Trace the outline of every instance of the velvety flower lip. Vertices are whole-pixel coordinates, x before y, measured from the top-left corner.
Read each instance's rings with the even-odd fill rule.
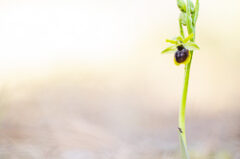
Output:
[[[182,50],[178,50],[175,54],[174,58],[174,62],[177,66],[181,64],[187,64],[189,63],[191,58],[191,54],[188,52],[190,51],[184,48]]]
[[[188,64],[190,61],[191,57],[191,53],[188,52],[191,51],[198,50],[200,49],[198,45],[195,43],[191,41],[194,35],[193,33],[188,36],[189,37],[184,38],[181,36],[179,36],[175,38],[171,39],[167,39],[166,42],[172,44],[172,45],[164,49],[161,53],[175,53],[174,59],[174,63],[177,65],[184,64]],[[182,51],[183,50],[189,53],[182,53],[178,51]],[[178,55],[180,59],[185,59],[183,60],[179,60],[175,58],[177,57]],[[180,56],[181,54],[181,58]]]

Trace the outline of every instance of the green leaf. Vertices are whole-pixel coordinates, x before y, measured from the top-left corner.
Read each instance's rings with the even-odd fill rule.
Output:
[[[173,44],[177,44],[178,42],[175,40],[166,39],[166,42]]]
[[[182,41],[184,42],[182,43],[185,43],[192,39],[194,36],[194,34],[192,33]]]
[[[165,53],[173,53],[177,50],[175,45],[168,47],[161,52],[162,54]]]
[[[184,47],[188,49],[189,50],[199,50],[200,48],[196,43],[192,42],[187,42],[189,43],[184,44]]]
[[[180,144],[182,155],[182,159],[190,159],[189,156],[186,145],[184,142],[183,135],[182,137],[181,131],[179,135],[180,137]]]

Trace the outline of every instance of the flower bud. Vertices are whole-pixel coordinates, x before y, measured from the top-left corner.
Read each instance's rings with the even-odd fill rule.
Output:
[[[191,14],[195,13],[195,10],[194,5],[192,1],[190,1],[190,8]]]
[[[183,11],[180,15],[179,19],[182,25],[186,26],[186,13],[183,13]]]
[[[177,0],[177,4],[179,9],[183,12],[186,12],[186,2],[185,4],[184,0]]]

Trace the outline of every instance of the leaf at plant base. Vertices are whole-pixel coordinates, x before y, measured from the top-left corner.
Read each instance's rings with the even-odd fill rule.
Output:
[[[184,142],[182,134],[181,133],[179,134],[180,140],[180,144],[182,156],[182,159],[190,159],[189,156],[186,145]]]
[[[178,42],[175,40],[166,39],[166,42],[173,44],[177,44]]]
[[[177,51],[175,50],[177,50],[175,45],[174,45],[172,46],[171,46],[163,50],[161,53],[173,53]]]
[[[184,42],[182,43],[185,43],[192,39],[194,36],[194,34],[192,33],[182,41]]]
[[[199,50],[200,48],[196,43],[192,42],[187,42],[189,43],[184,44],[184,47],[188,49],[189,50]]]

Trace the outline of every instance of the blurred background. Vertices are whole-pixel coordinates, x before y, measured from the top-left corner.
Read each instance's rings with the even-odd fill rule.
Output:
[[[179,146],[177,124],[178,112],[183,84],[184,72],[184,66],[174,66],[173,55],[160,55],[161,50],[167,46],[164,39],[179,36],[178,19],[179,11],[176,5],[176,0],[46,0],[39,1],[28,0],[0,0],[0,134],[0,158],[7,159],[159,159],[179,159]],[[239,43],[240,27],[240,2],[236,0],[200,0],[200,11],[196,31],[196,42],[202,49],[194,53],[192,65],[187,106],[187,136],[190,153],[193,159],[240,159],[240,62],[240,47]]]

